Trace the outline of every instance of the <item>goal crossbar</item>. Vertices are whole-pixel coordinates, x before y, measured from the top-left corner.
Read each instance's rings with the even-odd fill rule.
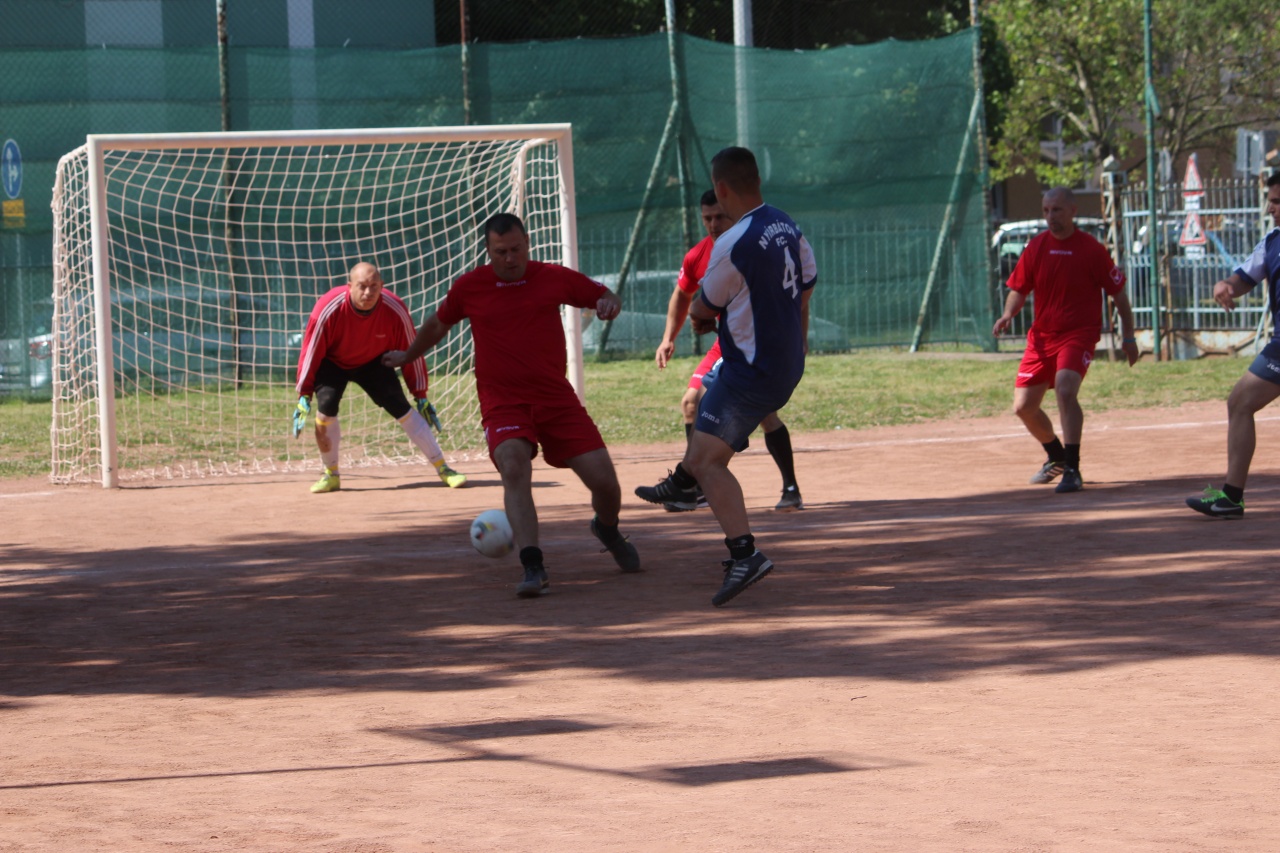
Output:
[[[307,146],[360,145],[405,142],[444,142],[478,140],[537,140],[541,139],[570,140],[572,127],[568,122],[527,125],[474,125],[421,128],[335,129],[265,131],[220,131],[177,133],[92,134],[86,137],[86,141],[95,141],[104,149],[132,150],[153,149],[158,147],[196,149],[255,147],[267,145]]]

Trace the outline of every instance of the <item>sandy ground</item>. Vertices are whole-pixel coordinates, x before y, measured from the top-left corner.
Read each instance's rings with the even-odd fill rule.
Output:
[[[350,472],[340,494],[310,496],[311,475],[216,479],[110,491],[29,481],[0,482],[0,851],[1019,851],[1279,851],[1280,641],[1278,422],[1264,419],[1246,519],[1228,523],[1191,514],[1182,499],[1221,477],[1226,447],[1223,404],[1088,417],[1081,494],[1025,485],[1040,451],[1012,417],[794,437],[805,512],[773,514],[779,478],[760,441],[737,461],[759,542],[779,568],[722,610],[710,607],[724,552],[710,512],[668,514],[628,496],[673,464],[676,446],[613,448],[626,498],[623,521],[645,560],[646,572],[622,576],[589,536],[584,489],[564,471],[534,471],[553,594],[530,602],[513,598],[517,561],[480,558],[467,543],[468,520],[502,501],[496,475],[485,463],[461,463],[473,486],[449,492],[418,468]]]

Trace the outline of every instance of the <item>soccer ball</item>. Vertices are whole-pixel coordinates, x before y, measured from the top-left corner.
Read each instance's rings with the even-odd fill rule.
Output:
[[[506,555],[514,549],[513,533],[506,514],[503,510],[492,509],[483,512],[471,523],[470,537],[473,547],[482,555],[495,558]]]

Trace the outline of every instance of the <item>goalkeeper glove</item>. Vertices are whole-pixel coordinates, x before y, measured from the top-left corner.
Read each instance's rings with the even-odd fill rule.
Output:
[[[416,398],[415,404],[418,411],[433,428],[438,433],[443,431],[442,425],[434,406],[425,398]]]
[[[307,416],[311,410],[310,402],[308,396],[300,396],[292,416],[292,420],[293,438],[298,438],[305,425]]]

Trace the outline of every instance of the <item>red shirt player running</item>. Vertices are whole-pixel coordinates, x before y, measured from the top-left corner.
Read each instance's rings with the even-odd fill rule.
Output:
[[[713,190],[707,190],[700,199],[701,217],[707,235],[686,254],[669,303],[663,339],[656,350],[655,361],[659,369],[664,369],[675,353],[677,336],[682,328],[707,266],[716,239],[735,223],[723,212]],[[794,458],[788,430],[776,413],[769,413],[761,423],[766,445],[782,476],[782,496],[774,508],[778,511],[794,511],[804,508],[794,469]],[[718,337],[693,372],[681,401],[681,408],[687,442],[691,434],[701,398],[705,391],[703,380],[722,357]],[[665,509],[674,512],[706,507],[706,500],[699,489],[693,503],[671,502],[663,504]]]
[[[544,594],[550,585],[539,545],[537,515],[532,493],[532,461],[540,444],[547,464],[571,468],[589,490],[595,515],[589,527],[625,573],[641,571],[637,550],[618,530],[621,494],[616,472],[601,435],[566,378],[567,357],[560,305],[594,309],[601,320],[613,319],[620,311],[620,300],[611,290],[568,268],[529,260],[529,236],[519,217],[504,213],[491,216],[482,230],[490,262],[458,278],[406,351],[386,353],[382,363],[393,368],[413,361],[445,337],[452,326],[468,318],[474,345],[476,385],[490,458],[502,477],[505,507],[519,550],[525,577],[516,587],[517,597],[530,598]]]
[[[1015,384],[1014,410],[1033,437],[1042,444],[1049,458],[1029,482],[1042,485],[1062,476],[1055,492],[1074,492],[1083,488],[1079,458],[1084,415],[1077,397],[1100,337],[1102,309],[1099,291],[1112,297],[1123,329],[1123,349],[1131,367],[1138,359],[1131,306],[1125,291],[1125,276],[1098,241],[1073,225],[1077,207],[1071,189],[1057,186],[1044,194],[1042,210],[1049,229],[1030,240],[1007,283],[1010,290],[1002,316],[994,323],[993,335],[1001,335],[1031,294],[1035,293],[1035,314]],[[1040,406],[1049,387],[1055,390],[1061,423],[1062,441],[1055,435],[1052,422]]]

